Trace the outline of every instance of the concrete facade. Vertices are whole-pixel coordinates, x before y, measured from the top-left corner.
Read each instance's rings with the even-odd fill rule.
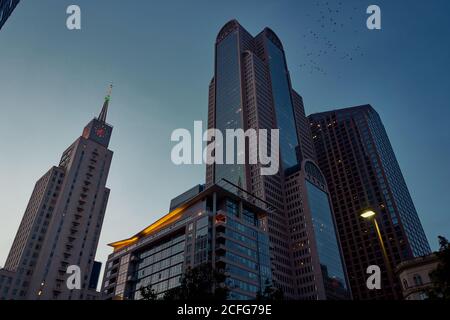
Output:
[[[398,276],[402,285],[402,295],[405,300],[424,300],[428,298],[427,291],[432,285],[432,282],[430,278],[430,273],[436,269],[439,263],[437,256],[433,254],[421,257],[420,257],[400,263],[396,269],[396,273]]]
[[[0,290],[4,299],[33,300],[49,300],[92,299],[99,295],[89,286],[93,265],[110,190],[105,187],[113,153],[108,148],[112,130],[111,126],[105,122],[109,99],[109,95],[103,106],[101,116],[92,120],[85,128],[82,135],[63,153],[59,165],[51,168],[36,184],[6,261],[5,268],[11,276],[11,281],[0,283]],[[69,275],[67,271],[69,266],[79,266],[81,274],[81,289],[69,290],[65,282]]]

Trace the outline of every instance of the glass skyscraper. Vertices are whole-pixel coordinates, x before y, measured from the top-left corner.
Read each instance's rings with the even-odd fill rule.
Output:
[[[429,254],[431,251],[420,221],[390,142],[378,113],[369,105],[361,106],[314,114],[309,117],[319,165],[326,177],[332,197],[332,201],[349,276],[352,291],[356,299],[393,298],[400,298],[399,284],[394,279],[390,279],[375,231],[371,223],[363,220],[359,215],[367,208],[376,212],[383,238],[388,252],[390,267],[393,268],[402,261]],[[379,265],[383,269],[382,290],[368,290],[365,284],[366,270],[369,265]]]
[[[1,29],[20,1],[21,0],[0,0],[0,29]]]
[[[277,151],[269,145],[269,150],[279,156],[280,170],[274,176],[260,176],[261,164],[213,164],[206,167],[206,185],[210,186],[225,179],[247,192],[268,202],[276,209],[268,215],[268,233],[273,257],[271,264],[274,284],[283,290],[286,297],[290,299],[345,299],[350,296],[344,266],[341,257],[340,244],[335,232],[335,225],[326,182],[315,162],[315,154],[312,139],[301,96],[292,88],[283,45],[278,37],[271,29],[267,28],[254,37],[241,26],[235,19],[222,26],[216,39],[215,50],[215,71],[209,87],[208,129],[218,129],[223,132],[227,129],[269,129],[279,129],[280,137],[280,147]],[[251,146],[247,146],[247,153],[258,152]],[[306,172],[306,167],[311,168],[310,172]],[[314,228],[314,220],[318,224]]]

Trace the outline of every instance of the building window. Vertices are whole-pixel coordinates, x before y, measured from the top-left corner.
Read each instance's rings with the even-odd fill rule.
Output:
[[[421,292],[419,295],[419,299],[422,300],[426,300],[428,299],[428,295],[424,292]]]
[[[408,283],[406,279],[403,279],[403,285],[404,289],[408,289]]]
[[[227,200],[226,203],[226,208],[227,214],[231,215],[232,216],[238,216],[239,208],[237,203],[231,200]]]
[[[414,282],[416,286],[421,286],[423,284],[421,276],[417,274],[415,274],[414,277]]]

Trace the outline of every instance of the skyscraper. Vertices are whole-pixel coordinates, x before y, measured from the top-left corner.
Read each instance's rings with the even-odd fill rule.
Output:
[[[100,115],[89,122],[84,129],[82,134],[63,154],[58,166],[54,166],[37,181],[7,259],[3,272],[9,279],[0,285],[0,291],[5,299],[90,299],[94,294],[89,285],[99,238],[110,190],[105,187],[113,154],[108,148],[113,127],[106,123],[110,94],[107,94]],[[81,290],[68,290],[66,283],[68,266],[79,266],[81,273]]]
[[[402,261],[429,254],[430,248],[395,155],[379,115],[370,105],[354,107],[310,115],[309,118],[319,165],[326,177],[331,195],[333,206],[353,294],[356,299],[391,298],[400,298],[400,289],[394,277],[388,275],[389,271]],[[370,222],[363,220],[359,215],[366,209],[375,210],[389,259],[390,265],[386,266],[376,232]],[[368,290],[366,286],[366,270],[369,265],[379,265],[383,271],[382,290]]]
[[[224,25],[216,37],[215,52],[215,73],[209,87],[208,128],[215,128],[223,132],[227,129],[271,129],[278,128],[280,132],[280,144],[279,157],[281,167],[277,174],[270,176],[260,176],[261,164],[218,164],[208,165],[206,171],[206,185],[210,186],[225,179],[270,203],[276,210],[268,215],[268,228],[273,257],[272,262],[272,271],[275,284],[281,288],[288,299],[336,299],[348,297],[347,282],[334,223],[326,182],[315,162],[315,152],[303,106],[302,97],[292,89],[284,51],[281,41],[271,29],[266,28],[254,38],[235,19]],[[256,151],[247,149],[247,153]]]
[[[6,21],[9,17],[20,1],[21,0],[0,0],[0,30],[6,22]]]

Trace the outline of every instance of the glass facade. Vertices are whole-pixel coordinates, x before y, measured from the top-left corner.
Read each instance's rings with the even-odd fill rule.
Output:
[[[269,283],[272,284],[272,276],[271,265],[270,254],[269,237],[266,233],[262,232],[258,232],[258,257],[260,276],[260,283],[261,291],[264,291],[265,286]]]
[[[386,209],[391,217],[394,227],[398,227],[398,218],[395,213],[394,204],[397,206],[400,217],[412,250],[415,257],[426,255],[431,253],[430,248],[405,181],[384,127],[377,113],[369,111],[367,114],[367,125],[363,125],[359,126],[362,136],[373,166],[380,186],[387,205]],[[402,254],[407,257],[406,251]],[[382,176],[384,171],[386,179]],[[378,161],[378,155],[382,161]],[[392,194],[389,191],[390,187]]]
[[[139,255],[139,261],[136,270],[136,277],[137,281],[134,290],[134,299],[138,300],[142,298],[140,292],[140,288],[150,286],[160,298],[164,293],[164,292],[180,285],[180,280],[183,270],[185,239],[185,235],[182,234],[150,248]]]
[[[206,263],[209,259],[209,253],[211,249],[210,246],[210,241],[211,235],[209,221],[209,216],[204,216],[196,221],[195,234],[195,247],[194,262],[197,266],[199,264]]]
[[[396,277],[392,281],[386,272],[387,268],[375,229],[372,223],[361,218],[360,213],[369,208],[376,212],[379,226],[386,248],[390,264],[394,266],[417,255],[426,255],[431,251],[398,163],[381,119],[371,105],[363,105],[343,109],[311,115],[309,118],[320,166],[330,183],[329,190],[332,198],[334,213],[338,227],[353,296],[358,300],[373,299],[396,299],[401,298]],[[382,290],[368,290],[364,282],[359,279],[365,273],[367,265],[380,265],[382,272]]]
[[[264,291],[264,287],[268,284],[272,284],[272,274],[270,265],[269,248],[269,242],[267,234],[259,229],[258,220],[255,215],[251,211],[246,209],[238,210],[238,205],[233,201],[227,200],[225,205],[226,209],[226,227],[218,230],[223,234],[225,239],[222,243],[226,248],[222,258],[225,260],[225,270],[227,274],[226,284],[230,290],[229,298],[239,300],[255,299],[257,293]]]
[[[20,1],[20,0],[4,0],[0,1],[0,30],[4,24],[11,14],[17,5]]]
[[[295,124],[293,107],[291,97],[291,93],[288,78],[288,73],[283,51],[270,40],[267,40],[267,45],[269,57],[269,67],[271,79],[275,113],[278,127],[280,131],[280,151],[282,164],[284,169],[287,169],[296,165],[298,161],[296,151],[297,151],[298,143],[297,133]]]
[[[339,248],[336,231],[333,221],[329,199],[327,194],[309,181],[306,181],[308,200],[310,208],[318,253],[323,276],[324,283],[326,292],[330,290],[341,293],[347,291],[347,287],[344,270]]]
[[[207,186],[224,178],[240,186],[247,191],[263,199],[278,209],[268,216],[267,227],[272,248],[271,270],[266,273],[273,273],[274,281],[288,299],[296,299],[304,295],[299,289],[304,287],[305,272],[300,274],[299,270],[308,268],[297,264],[294,260],[301,256],[294,257],[290,249],[299,244],[298,238],[303,236],[298,230],[302,227],[299,221],[301,213],[306,212],[298,192],[294,191],[290,195],[286,195],[287,186],[286,181],[289,177],[301,171],[302,160],[316,157],[301,96],[295,92],[291,86],[285,55],[280,38],[268,27],[254,37],[243,28],[236,20],[232,20],[221,29],[216,40],[215,74],[209,88],[208,121],[209,128],[214,127],[222,131],[228,129],[279,129],[279,150],[271,150],[271,155],[279,158],[281,170],[269,177],[259,175],[259,166],[247,165],[215,165],[215,171],[207,168]],[[227,245],[233,254],[248,260],[261,259],[260,252],[248,241],[242,247],[242,237],[230,232],[227,235]],[[227,223],[233,223],[233,217],[238,217],[239,223],[254,225],[254,217],[241,209],[234,208],[230,205],[226,214],[231,218]],[[297,228],[292,226],[291,221],[300,224]],[[294,239],[293,232],[298,232],[298,237]],[[242,233],[249,237],[250,230]],[[321,183],[324,187],[327,183],[322,179]],[[304,181],[296,182],[303,187]],[[287,206],[287,198],[292,198]],[[265,240],[257,239],[258,244]],[[301,152],[305,148],[303,158]],[[252,147],[247,150],[252,153]]]
[[[154,290],[158,298],[163,298],[167,291],[180,286],[183,274],[188,269],[208,264],[225,275],[224,283],[229,286],[230,292],[228,299],[255,299],[262,286],[273,282],[270,264],[268,237],[263,226],[266,226],[266,211],[254,205],[236,194],[216,185],[200,192],[198,201],[193,199],[189,200],[186,208],[180,211],[178,216],[170,216],[173,220],[160,228],[156,227],[152,232],[141,232],[129,239],[130,245],[122,246],[123,240],[116,242],[120,246],[109,257],[105,268],[102,292],[110,299],[117,297],[134,300],[142,299],[140,289],[144,287]]]
[[[421,256],[429,254],[431,251],[414,205],[399,165],[396,158],[385,129],[379,116],[373,109],[368,107],[363,110],[366,112],[361,112],[361,109],[354,109],[354,112],[339,114],[337,119],[340,121],[349,121],[353,119],[357,126],[361,141],[367,155],[369,157],[371,166],[373,170],[385,204],[385,209],[390,218],[397,233],[402,234],[400,220],[404,230],[414,256]],[[404,259],[408,259],[410,255],[408,247],[404,246],[402,250],[401,254]]]
[[[231,129],[244,128],[243,123],[241,97],[240,67],[239,60],[238,32],[236,30],[231,33],[217,45],[216,54],[216,115],[216,129],[219,129],[225,137],[226,129]],[[234,152],[235,158],[233,164],[223,164],[215,165],[215,178],[217,182],[224,178],[238,185],[245,186],[244,164],[237,164],[237,144],[235,143],[235,148]],[[226,159],[226,151],[223,145],[223,151],[224,163]]]
[[[117,281],[116,290],[115,292],[116,296],[122,297],[124,296],[127,278],[128,267],[129,267],[130,256],[129,254],[122,257],[121,256]]]

